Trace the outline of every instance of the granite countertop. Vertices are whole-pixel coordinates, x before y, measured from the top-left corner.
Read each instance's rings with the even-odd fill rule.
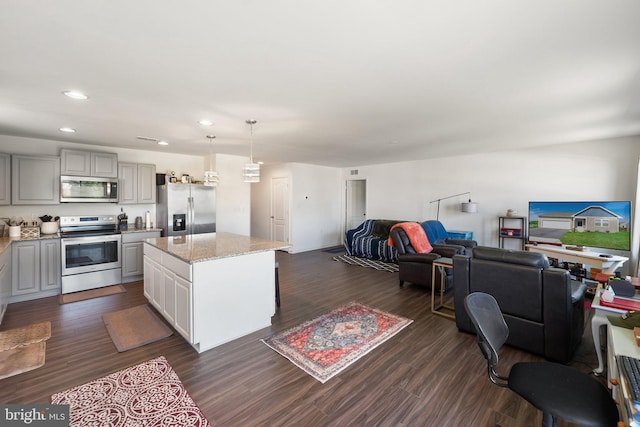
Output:
[[[163,237],[146,239],[147,243],[188,263],[200,262],[222,258],[274,250],[285,249],[291,247],[289,243],[274,241],[231,233],[220,232],[180,236]]]
[[[52,239],[56,239],[60,236],[56,233],[53,234],[42,234],[38,237],[31,237],[27,238],[21,237],[0,237],[0,253],[9,248],[12,242],[26,241],[37,240]]]

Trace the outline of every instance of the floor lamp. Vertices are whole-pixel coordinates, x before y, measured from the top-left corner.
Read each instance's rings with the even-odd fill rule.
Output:
[[[472,202],[470,198],[469,198],[468,202],[461,203],[461,211],[467,213],[478,213],[478,202]],[[461,193],[445,197],[430,201],[430,203],[437,203],[437,213],[436,220],[439,220],[439,215],[440,201],[444,200],[465,195],[470,195],[470,192]]]

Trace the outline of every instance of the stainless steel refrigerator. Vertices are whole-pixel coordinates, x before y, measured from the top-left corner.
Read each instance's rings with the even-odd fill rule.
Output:
[[[156,210],[158,226],[163,229],[161,236],[178,236],[192,234],[211,233],[216,231],[216,196],[215,187],[196,184],[167,183],[157,186],[157,205]]]

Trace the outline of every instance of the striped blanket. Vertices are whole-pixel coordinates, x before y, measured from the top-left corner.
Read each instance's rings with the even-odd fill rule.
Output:
[[[388,237],[381,237],[373,234],[373,230],[376,220],[366,220],[363,224],[348,232],[345,238],[344,244],[347,255],[362,257],[390,262],[395,262],[397,259],[397,249],[388,245]]]

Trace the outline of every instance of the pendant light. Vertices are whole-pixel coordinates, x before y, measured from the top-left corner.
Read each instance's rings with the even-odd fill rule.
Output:
[[[205,171],[204,176],[204,186],[216,186],[219,181],[218,173],[214,170],[213,161],[213,140],[217,137],[214,135],[206,135],[209,141],[210,155],[210,161],[209,170]]]
[[[243,172],[244,182],[252,183],[256,183],[260,182],[260,165],[253,162],[253,125],[256,124],[256,120],[250,119],[245,122],[250,125],[251,132],[250,149],[250,162],[244,165]]]

